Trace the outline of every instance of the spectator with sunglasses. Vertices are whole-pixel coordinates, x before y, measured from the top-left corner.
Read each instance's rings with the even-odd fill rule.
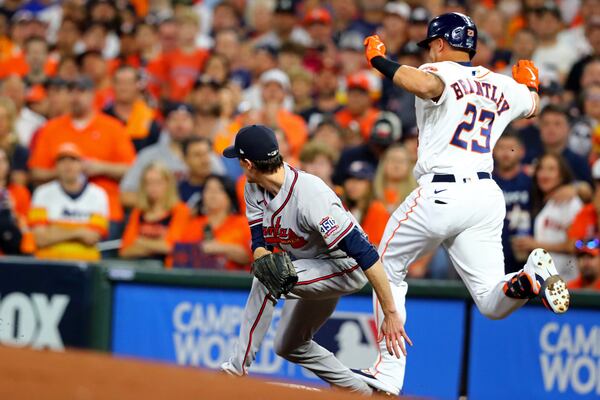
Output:
[[[568,289],[581,289],[600,290],[600,240],[597,238],[590,238],[592,239],[578,240],[575,244],[577,260],[577,264],[579,272],[579,276],[568,283]]]

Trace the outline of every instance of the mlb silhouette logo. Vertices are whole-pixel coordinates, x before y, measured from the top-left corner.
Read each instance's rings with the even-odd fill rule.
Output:
[[[377,330],[375,321],[370,314],[357,312],[335,312],[331,318],[320,329],[315,336],[315,341],[330,351],[345,365],[350,368],[363,368],[370,365],[378,355],[377,336]]]

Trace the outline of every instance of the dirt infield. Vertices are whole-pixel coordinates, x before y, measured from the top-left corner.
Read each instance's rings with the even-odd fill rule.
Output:
[[[250,378],[233,378],[217,373],[194,369],[128,359],[115,358],[104,354],[75,351],[60,353],[0,347],[0,399],[13,400],[32,400],[36,399],[55,400],[151,400],[156,399],[167,400],[205,400],[222,399],[301,400],[318,399],[341,400],[364,399],[364,397],[330,390],[314,391],[285,387]]]

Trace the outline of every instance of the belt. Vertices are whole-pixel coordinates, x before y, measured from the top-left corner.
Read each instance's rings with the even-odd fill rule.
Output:
[[[435,174],[432,179],[432,183],[455,183],[457,180],[453,174]],[[487,179],[491,179],[491,175],[489,173],[485,172],[477,172],[477,176],[479,180]],[[463,183],[467,182],[469,178],[463,178]]]

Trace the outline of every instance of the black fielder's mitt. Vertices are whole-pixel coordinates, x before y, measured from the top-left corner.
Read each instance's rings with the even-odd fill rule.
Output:
[[[298,281],[298,276],[291,260],[287,253],[282,252],[280,253],[272,253],[259,258],[252,263],[252,271],[254,275],[267,289],[275,301],[290,291]]]

